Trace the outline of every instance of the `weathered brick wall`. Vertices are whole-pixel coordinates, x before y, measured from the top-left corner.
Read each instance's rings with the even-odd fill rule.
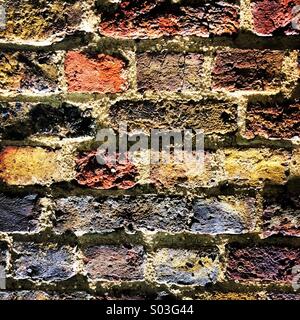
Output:
[[[300,264],[300,166],[299,133],[300,128],[299,33],[291,24],[292,9],[300,0],[228,0],[219,2],[208,0],[124,0],[116,1],[6,0],[7,21],[5,29],[0,30],[0,120],[1,124],[0,181],[0,264],[6,268],[7,290],[0,291],[0,299],[73,299],[132,298],[257,299],[300,299],[300,294],[292,290],[293,267]],[[130,163],[99,165],[96,160],[95,136],[98,128],[117,128],[120,121],[127,121],[130,129],[175,128],[203,129],[205,133],[205,170],[200,173],[187,165],[152,165],[149,170],[143,166]]]

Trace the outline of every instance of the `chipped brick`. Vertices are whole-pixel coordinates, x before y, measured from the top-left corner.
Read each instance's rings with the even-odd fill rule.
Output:
[[[73,197],[57,199],[55,208],[56,216],[54,223],[56,232],[64,232],[70,230],[74,232],[85,233],[93,233],[98,232],[102,233],[109,232],[123,228],[127,230],[150,230],[148,231],[160,230],[172,232],[178,232],[182,231],[188,227],[188,221],[191,214],[188,203],[184,198],[174,197],[139,196],[137,197],[126,197],[116,198],[112,197],[103,199],[90,197]]]
[[[284,188],[280,188],[275,194],[271,194],[267,193],[264,197],[263,210],[263,222],[262,226],[264,235],[266,237],[273,235],[294,236],[300,236],[300,197],[298,193],[292,192]]]
[[[52,0],[51,2],[44,0],[34,1],[36,0],[5,0],[6,12],[6,26],[4,30],[0,30],[0,39],[3,39],[13,41],[42,41],[58,39],[72,33],[78,29],[82,18],[82,10],[80,1],[70,0],[66,1],[56,0]]]
[[[46,52],[37,52],[19,51],[15,52],[9,51],[2,51],[0,55],[0,66],[1,70],[0,75],[0,91],[8,91],[27,92],[40,93],[57,92],[59,89],[59,68],[61,64],[61,58],[58,53]]]
[[[248,198],[220,197],[220,199],[209,199],[205,200],[201,199],[197,199],[194,201],[193,208],[194,213],[193,220],[191,227],[191,231],[203,234],[240,234],[254,231],[256,219],[255,204],[255,199],[251,198]]]
[[[267,149],[247,149],[235,150],[231,149],[225,151],[225,159],[224,163],[225,171],[225,179],[234,183],[256,185],[265,182],[278,184],[282,184],[287,181],[288,169],[289,155],[283,151],[274,151]]]
[[[207,134],[219,133],[220,134],[227,134],[235,132],[237,128],[237,106],[228,102],[222,101],[209,101],[211,100],[180,102],[182,101],[156,101],[152,100],[136,101],[119,101],[110,107],[110,118],[116,129],[121,121],[126,122],[130,130],[143,130],[143,132],[149,132],[152,128],[165,130],[174,129],[185,129],[190,128],[203,130]],[[206,121],[209,117],[210,121]]]
[[[299,34],[299,31],[293,28],[292,22],[295,17],[293,13],[293,9],[295,6],[300,4],[299,0],[253,0],[251,6],[253,19],[254,29],[255,32],[260,35],[277,35],[281,34],[292,35]]]
[[[91,115],[91,110],[87,109],[88,110],[81,111],[79,107],[68,103],[63,103],[59,106],[53,106],[49,104],[22,103],[18,102],[16,103],[0,103],[0,122],[1,126],[0,131],[3,139],[12,140],[20,140],[35,135],[55,136],[61,138],[70,138],[82,136],[91,135],[95,132],[95,125],[94,120]]]
[[[110,189],[115,188],[124,189],[128,189],[132,188],[136,185],[137,181],[138,172],[136,166],[129,161],[129,160],[121,162],[118,161],[118,155],[116,156],[117,160],[116,163],[107,157],[107,160],[105,164],[99,164],[97,160],[97,151],[92,151],[90,152],[82,153],[77,160],[77,165],[76,169],[77,171],[76,179],[79,184],[85,186],[98,189]]]
[[[153,262],[156,274],[156,278],[159,283],[190,285],[198,285],[203,286],[216,283],[220,272],[220,269],[218,257],[218,250],[215,248],[204,248],[204,247],[196,251],[192,250],[174,249],[161,249],[157,251],[154,257]]]
[[[56,182],[71,180],[73,177],[73,172],[72,163],[68,157],[57,151],[50,151],[46,149],[37,147],[18,147],[10,146],[3,149],[0,154],[0,180],[10,185],[31,185],[35,184],[46,185]]]
[[[170,3],[168,0],[153,0],[141,1],[137,0],[131,1],[122,0],[115,10],[110,9],[109,11],[102,8],[103,13],[100,25],[100,33],[105,36],[121,38],[155,38],[163,36],[173,36],[177,35],[188,36],[193,35],[202,37],[206,37],[210,35],[229,35],[237,33],[239,28],[239,8],[234,1],[215,2],[209,1],[205,3],[196,1],[183,1],[179,4]]]

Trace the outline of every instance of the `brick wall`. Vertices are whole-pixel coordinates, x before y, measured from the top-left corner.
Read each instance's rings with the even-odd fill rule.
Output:
[[[7,17],[6,29],[0,30],[0,133],[1,137],[0,170],[0,263],[6,270],[7,290],[0,291],[0,299],[167,299],[300,299],[300,293],[293,290],[293,267],[300,264],[300,166],[299,135],[300,130],[299,33],[291,23],[293,6],[300,5],[299,0],[228,0],[224,1],[198,0],[171,1],[167,0],[87,0],[83,1],[7,0],[5,4]],[[152,165],[148,171],[142,164],[97,164],[95,137],[98,128],[116,128],[121,121],[127,121],[130,129],[173,128],[203,129],[205,133],[205,168],[201,173],[184,164]]]

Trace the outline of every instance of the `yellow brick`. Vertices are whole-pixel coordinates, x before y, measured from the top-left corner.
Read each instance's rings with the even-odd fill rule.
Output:
[[[225,179],[235,182],[251,184],[258,184],[266,181],[277,184],[281,184],[286,182],[288,169],[289,157],[288,152],[272,151],[268,149],[249,149],[245,150],[225,150],[225,162],[224,166],[225,172]]]
[[[291,164],[290,175],[292,177],[300,177],[300,150],[296,150],[293,152]]]
[[[58,182],[72,179],[72,166],[69,159],[60,152],[56,152],[41,148],[25,147],[6,147],[0,154],[0,179],[10,185],[31,185],[35,184],[48,185],[54,182]]]

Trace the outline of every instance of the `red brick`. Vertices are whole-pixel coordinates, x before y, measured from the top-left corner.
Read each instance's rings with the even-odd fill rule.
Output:
[[[294,101],[271,102],[263,103],[257,102],[249,104],[247,109],[246,128],[246,135],[252,138],[259,136],[266,138],[276,138],[291,139],[294,137],[299,137],[300,133],[300,102],[296,100]]]
[[[228,278],[232,280],[245,281],[252,281],[259,282],[264,281],[274,283],[274,282],[283,283],[291,283],[293,278],[292,269],[295,266],[300,264],[300,249],[298,248],[277,247],[273,246],[260,247],[256,246],[252,247],[239,247],[238,245],[234,245],[229,248],[229,251],[227,273]]]
[[[76,170],[77,172],[76,179],[79,184],[85,186],[98,189],[110,189],[114,188],[125,189],[130,189],[136,185],[136,178],[138,174],[138,171],[134,164],[132,164],[129,160],[123,163],[119,163],[118,160],[114,163],[107,158],[107,162],[104,164],[99,164],[97,161],[97,152],[95,149],[94,151],[83,153],[79,156],[76,162],[77,164]]]
[[[267,50],[248,50],[235,49],[227,51],[218,51],[212,75],[213,81],[213,89],[225,89],[230,91],[239,90],[263,90],[274,89],[278,86],[280,86],[281,81],[280,77],[283,60],[283,52]]]
[[[100,33],[106,36],[122,38],[155,38],[163,36],[176,35],[184,35],[182,36],[193,35],[205,37],[212,35],[225,35],[238,33],[239,25],[239,8],[234,1],[227,1],[219,2],[209,1],[206,4],[201,1],[183,1],[179,4],[170,3],[168,0],[149,0],[145,1],[137,0],[122,0],[114,12],[112,9],[103,12],[100,27]]]
[[[295,192],[296,191],[287,190],[287,187],[283,187],[270,194],[270,192],[266,192],[264,196],[263,207],[262,227],[264,236],[266,237],[274,235],[291,236],[300,237],[300,198],[299,191]]]
[[[143,278],[144,274],[144,252],[142,247],[138,246],[139,247],[99,246],[91,247],[84,250],[85,270],[89,278],[99,280],[105,279],[106,280],[139,280]]]
[[[297,34],[300,32],[293,28],[291,22],[293,18],[292,10],[295,6],[300,4],[300,0],[255,0],[252,4],[252,11],[254,27],[254,31],[259,34],[263,35],[282,34]]]
[[[126,64],[122,59],[108,55],[102,54],[87,54],[76,51],[71,51],[67,53],[65,61],[65,74],[67,79],[68,89],[69,92],[87,92],[110,93],[116,93],[124,91],[127,87],[127,82],[125,74]]]

